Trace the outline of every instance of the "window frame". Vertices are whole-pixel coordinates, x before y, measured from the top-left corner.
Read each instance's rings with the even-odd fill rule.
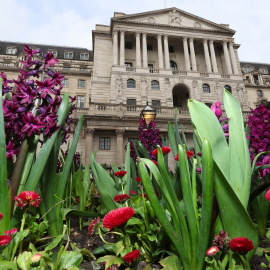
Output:
[[[65,51],[64,54],[64,59],[73,59],[74,55],[74,53],[70,51]],[[70,56],[72,57],[66,57],[66,54],[68,54],[68,56],[72,55]]]
[[[173,71],[178,71],[178,66],[176,62],[172,60],[170,60],[170,69]]]
[[[125,49],[132,49],[133,48],[133,44],[132,41],[125,41]]]
[[[204,93],[211,93],[211,89],[209,84],[205,83],[202,85],[203,94]],[[209,90],[206,90],[206,85],[208,88],[207,89]]]
[[[54,56],[56,59],[58,56],[58,51],[56,50],[49,50]]]
[[[263,96],[263,91],[259,89],[256,91],[256,93],[258,98],[262,98]],[[260,92],[260,96],[259,94]]]
[[[6,54],[13,55],[15,55],[17,52],[17,47],[7,47],[6,52]],[[11,50],[10,52],[8,51]]]
[[[151,89],[154,90],[160,90],[160,85],[159,81],[155,80],[152,80],[151,83]]]
[[[99,137],[99,150],[110,150],[111,142],[111,138],[109,137]]]
[[[136,104],[137,106],[136,99],[134,98],[128,98],[126,102],[127,107],[127,111],[132,112],[136,112]]]
[[[69,87],[69,79],[68,78],[64,78],[61,83],[62,84],[64,84],[63,87]]]
[[[82,79],[78,79],[78,88],[86,88],[86,80]]]
[[[80,60],[89,60],[89,53],[81,53],[80,56]],[[86,58],[81,57],[84,56],[83,55],[88,57]]]
[[[136,81],[134,79],[130,78],[127,80],[127,88],[131,89],[135,89],[136,87]]]
[[[77,95],[76,98],[76,108],[82,108],[80,109],[84,108],[85,96],[83,95]]]
[[[224,88],[231,93],[232,93],[232,87],[229,85],[224,85]],[[226,87],[227,87],[227,88],[226,89]],[[230,89],[227,89],[228,88]]]

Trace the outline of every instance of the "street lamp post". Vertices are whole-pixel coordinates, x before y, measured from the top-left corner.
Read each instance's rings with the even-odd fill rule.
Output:
[[[143,118],[146,122],[147,125],[149,125],[151,121],[154,121],[156,116],[156,110],[152,108],[152,107],[148,105],[148,101],[146,105],[146,106],[141,112],[140,117],[144,117]]]

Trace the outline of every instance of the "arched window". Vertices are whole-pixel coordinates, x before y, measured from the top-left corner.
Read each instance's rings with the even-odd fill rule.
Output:
[[[231,93],[232,93],[231,87],[229,85],[225,85],[224,88]]]
[[[263,96],[263,94],[262,90],[257,90],[257,96],[260,98],[264,97]]]
[[[203,91],[203,93],[210,93],[210,86],[208,84],[204,84],[202,85]]]
[[[178,70],[177,64],[173,61],[171,59],[170,64],[170,69],[173,70]]]
[[[152,82],[151,80],[151,89],[156,90],[160,90],[160,86],[158,81],[157,80],[153,80]]]
[[[136,88],[136,83],[134,79],[128,79],[127,82],[127,88]]]

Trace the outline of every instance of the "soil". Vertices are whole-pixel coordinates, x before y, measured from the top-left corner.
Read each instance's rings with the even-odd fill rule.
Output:
[[[71,218],[70,241],[77,244],[75,245],[81,249],[85,248],[91,252],[97,248],[103,245],[103,243],[98,235],[95,234],[90,237],[88,235],[87,227],[85,226],[82,227],[82,230],[80,230],[79,222],[79,218]],[[251,270],[266,270],[261,266],[261,262],[262,263],[268,264],[267,260],[262,256],[254,255],[250,262],[251,266]],[[92,262],[84,261],[81,265],[80,268],[87,270],[96,270],[100,269],[101,270],[105,269],[104,264],[97,265],[94,261]],[[112,242],[113,243],[117,241],[113,234],[108,234],[110,235],[105,235],[104,239],[108,242]],[[146,265],[146,262],[140,262],[138,270],[143,270]],[[158,269],[163,269],[159,264],[153,264],[152,267],[153,270]],[[264,243],[262,247],[270,246]],[[112,268],[112,270],[118,270],[118,268]],[[84,222],[88,221],[86,219]]]

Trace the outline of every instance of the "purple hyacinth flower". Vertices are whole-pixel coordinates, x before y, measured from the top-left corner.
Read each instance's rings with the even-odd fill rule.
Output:
[[[38,134],[40,133],[40,129],[46,126],[46,125],[42,120],[41,122],[40,117],[37,117],[35,118],[32,112],[28,112],[27,114],[23,113],[22,116],[22,118],[25,124],[22,129],[21,131],[24,132],[26,131],[27,132],[27,136],[29,137],[33,134],[31,133]]]
[[[196,170],[198,174],[201,174],[201,167],[198,167]]]
[[[44,56],[45,62],[45,68],[49,68],[49,66],[53,66],[51,67],[55,66],[56,63],[59,63],[59,60],[55,58],[53,54],[50,52],[49,52]]]
[[[39,78],[39,71],[37,70],[32,70],[28,72],[22,71],[24,70],[19,70],[19,71],[23,76],[26,80],[27,79],[31,76]]]
[[[28,57],[32,57],[34,54],[39,53],[40,53],[41,50],[39,49],[32,49],[27,45],[25,43],[25,47],[23,51],[25,52]]]
[[[47,94],[51,94],[55,95],[55,92],[53,91],[53,87],[55,84],[55,82],[49,78],[46,78],[46,80],[42,82],[43,81],[36,81],[36,83],[38,87],[37,91],[40,92],[40,95],[43,100],[45,98]]]

